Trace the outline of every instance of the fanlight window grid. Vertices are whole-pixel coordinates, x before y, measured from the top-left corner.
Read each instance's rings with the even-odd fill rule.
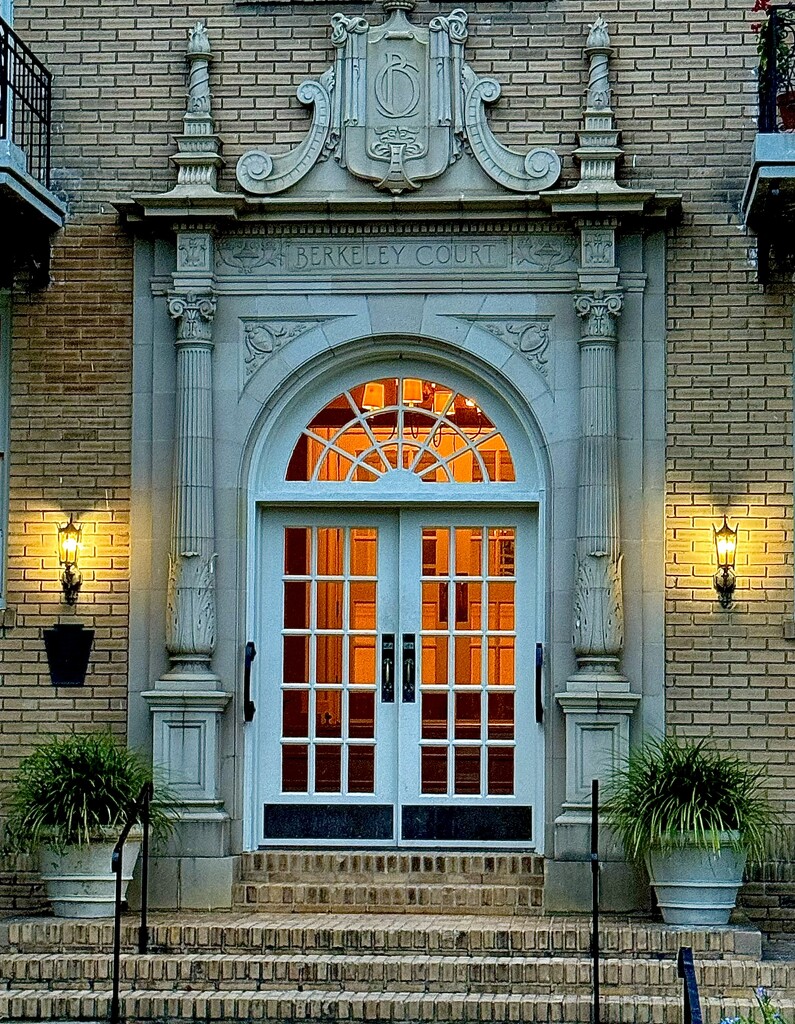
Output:
[[[415,474],[422,482],[455,483],[514,482],[514,464],[503,437],[474,400],[438,383],[412,378],[386,378],[347,390],[330,402],[307,426],[294,450],[287,471],[287,481],[341,481],[373,482],[393,471],[400,470]]]

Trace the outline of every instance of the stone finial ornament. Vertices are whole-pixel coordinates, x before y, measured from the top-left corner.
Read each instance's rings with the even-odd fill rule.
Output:
[[[608,58],[613,53],[605,19],[600,15],[591,27],[587,40],[585,49],[590,59],[588,92],[587,99],[587,109],[597,111],[610,109],[610,91],[608,73]]]
[[[220,138],[215,134],[212,113],[212,101],[209,77],[209,65],[212,59],[211,45],[205,23],[198,21],[188,32],[187,60],[188,68],[188,79],[186,111],[183,117],[183,134],[177,137],[178,151],[172,158],[179,168],[177,190],[181,192],[189,191],[200,195],[216,191],[218,170],[224,162],[220,155]]]
[[[616,191],[621,189],[616,180],[616,165],[623,155],[623,151],[618,144],[620,135],[614,124],[609,81],[609,58],[613,51],[611,46],[607,23],[601,14],[591,26],[587,37],[585,49],[589,62],[588,86],[583,128],[578,134],[579,147],[574,154],[580,165],[580,181],[574,191]]]
[[[274,155],[258,149],[248,151],[239,159],[236,175],[241,188],[254,195],[274,195],[295,186],[317,164],[331,156],[352,175],[369,182],[378,190],[398,194],[419,189],[424,182],[441,176],[453,163],[470,154],[489,178],[509,191],[530,194],[549,189],[560,178],[560,157],[551,149],[537,148],[523,154],[507,148],[492,134],[485,108],[500,97],[500,84],[493,78],[480,78],[466,62],[464,50],[468,34],[466,12],[458,7],[448,15],[433,17],[427,27],[415,25],[408,18],[415,0],[384,0],[385,24],[373,25],[362,16],[333,15],[331,41],[336,51],[335,64],[318,79],[302,82],[297,93],[299,101],[315,109],[306,139],[291,152]]]

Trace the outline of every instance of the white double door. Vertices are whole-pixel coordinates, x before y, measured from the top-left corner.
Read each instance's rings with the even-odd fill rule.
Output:
[[[261,513],[257,597],[254,604],[254,639],[259,653],[253,665],[252,695],[257,711],[248,733],[252,845],[287,844],[428,845],[531,847],[537,844],[543,760],[538,659],[537,515],[531,509],[430,509],[276,510]]]

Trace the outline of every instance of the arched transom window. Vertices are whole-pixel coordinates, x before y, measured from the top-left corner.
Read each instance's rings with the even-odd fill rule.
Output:
[[[343,392],[326,405],[305,428],[291,455],[286,476],[287,481],[342,481],[373,482],[395,471],[409,472],[425,483],[470,483],[509,482],[515,481],[514,463],[503,436],[475,400],[455,390],[432,381],[406,377],[373,380]]]

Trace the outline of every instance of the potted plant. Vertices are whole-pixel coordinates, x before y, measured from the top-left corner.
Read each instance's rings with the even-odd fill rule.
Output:
[[[56,916],[98,917],[113,914],[116,878],[110,870],[112,850],[144,785],[152,780],[152,769],[140,755],[120,744],[109,732],[59,736],[44,743],[20,763],[16,784],[9,796],[10,811],[5,827],[5,845],[10,851],[39,853],[42,877]],[[131,832],[124,849],[123,896],[134,869],[142,836],[140,825]],[[152,805],[149,813],[153,841],[168,835],[172,821],[161,806]]]
[[[759,787],[764,768],[752,766],[735,756],[710,749],[704,741],[682,741],[669,737],[648,742],[630,754],[626,764],[616,769],[608,783],[603,811],[607,823],[621,840],[628,858],[646,865],[665,923],[681,925],[726,925],[741,885],[747,857],[761,858],[775,822],[774,811]]]
[[[764,21],[751,24],[751,28],[757,35],[758,73],[763,93],[773,92],[783,127],[788,130],[795,129],[795,12],[785,7],[777,7],[768,0],[755,0],[751,13],[761,13],[766,16]]]

